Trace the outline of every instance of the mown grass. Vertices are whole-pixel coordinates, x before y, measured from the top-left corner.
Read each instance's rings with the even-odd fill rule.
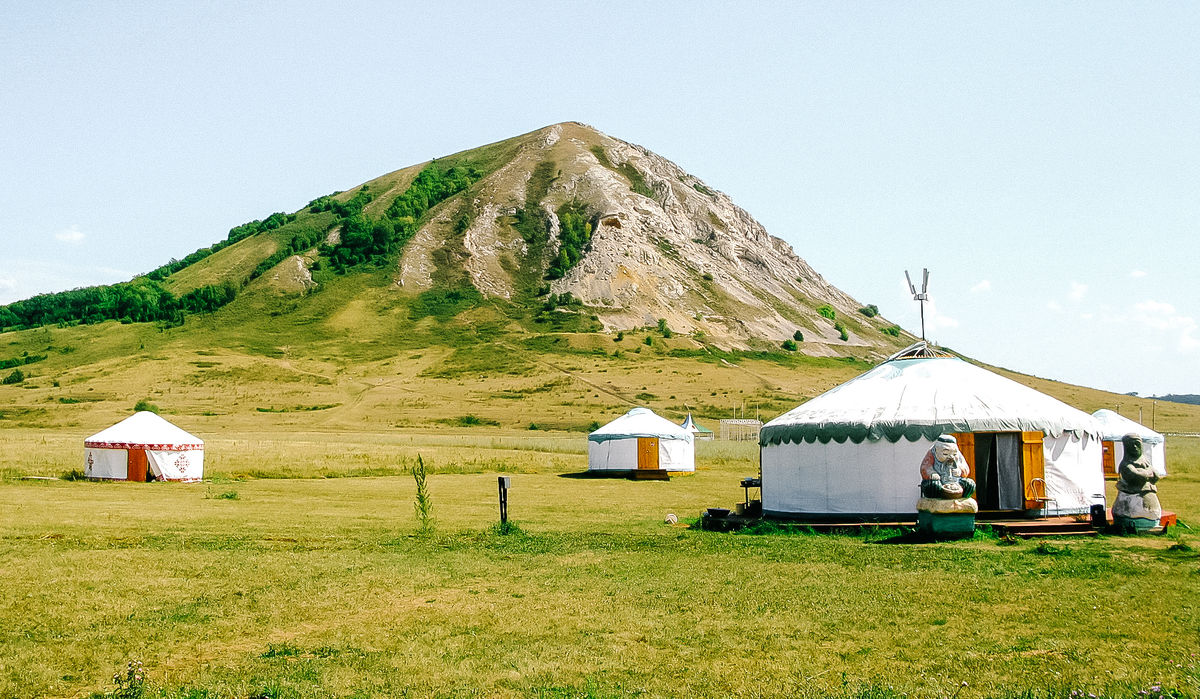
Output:
[[[697,474],[663,483],[562,477],[584,468],[583,436],[494,431],[470,434],[235,434],[212,439],[207,448],[213,485],[1,481],[0,502],[0,696],[80,696],[108,688],[110,676],[132,658],[144,661],[154,696],[251,697],[450,696],[949,696],[967,678],[963,697],[1063,696],[1075,689],[1129,697],[1157,682],[1194,694],[1200,607],[1195,594],[1200,562],[1192,536],[1003,544],[989,537],[938,545],[890,544],[888,531],[857,538],[767,531],[750,536],[712,534],[662,524],[668,511],[690,520],[704,507],[741,500],[738,479],[757,470],[753,444],[702,443]],[[1169,445],[1173,476],[1162,482],[1163,500],[1186,520],[1200,516],[1200,443],[1178,439]],[[29,430],[2,430],[7,470],[40,450],[46,468],[66,470],[79,458],[75,435]],[[413,481],[403,461],[419,452],[431,467],[429,485],[439,527],[430,536],[416,536]],[[520,527],[505,536],[496,532],[496,469],[515,466],[509,513]],[[322,479],[323,473],[390,464],[395,476]],[[305,477],[235,480],[253,469]]]

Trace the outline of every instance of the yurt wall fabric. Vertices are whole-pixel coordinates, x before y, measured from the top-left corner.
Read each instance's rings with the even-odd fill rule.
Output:
[[[639,469],[638,440],[648,438],[632,438],[608,440],[601,442],[589,442],[589,470],[606,470],[625,471]],[[694,452],[691,444],[681,440],[658,439],[658,466],[659,470],[678,471],[694,471]]]
[[[854,515],[915,514],[920,480],[919,465],[934,440],[921,439],[916,441],[865,440],[857,443],[848,440],[842,443],[787,445],[767,445],[761,449],[763,510],[772,514],[805,513]],[[1086,513],[1104,492],[1103,477],[1098,468],[1100,442],[1087,435],[1080,437],[1068,432],[1043,440],[1045,496],[1050,499],[1045,508],[1050,513]],[[977,480],[978,476],[973,467],[970,477]]]
[[[131,465],[138,469],[143,462],[156,479],[178,481],[195,481],[203,478],[203,441],[172,424],[154,413],[142,411],[90,437],[85,440],[85,475],[92,478],[124,480],[142,480],[144,473],[130,473]]]
[[[655,414],[648,409],[638,407],[589,434],[589,470],[633,470],[639,467],[639,440],[657,439],[658,469],[672,471],[694,471],[694,439],[692,434],[674,423]]]
[[[766,513],[784,515],[915,514],[920,461],[938,435],[948,433],[966,435],[1013,434],[1022,442],[1021,475],[1025,499],[1016,507],[1066,513],[1083,513],[1104,496],[1099,425],[1091,416],[1016,382],[955,358],[893,359],[767,423],[760,434],[763,509]],[[977,478],[978,464],[972,463],[971,478]]]

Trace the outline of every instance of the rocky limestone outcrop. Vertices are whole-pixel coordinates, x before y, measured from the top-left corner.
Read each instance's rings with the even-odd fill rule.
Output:
[[[609,330],[654,326],[662,318],[677,332],[696,333],[742,346],[753,337],[775,341],[791,338],[797,328],[804,333],[804,350],[812,354],[838,354],[838,346],[852,345],[872,347],[889,344],[877,337],[882,318],[868,321],[856,313],[861,304],[826,281],[785,242],[773,236],[727,196],[645,148],[607,136],[586,125],[571,122],[547,127],[524,137],[514,156],[466,192],[441,204],[405,249],[396,282],[407,289],[423,290],[433,284],[439,249],[454,248],[469,281],[485,295],[512,299],[521,282],[516,270],[532,264],[541,274],[558,252],[560,226],[556,212],[565,202],[584,204],[596,225],[587,251],[565,276],[551,283],[552,293],[571,293],[589,306]],[[548,221],[548,241],[539,260],[530,260],[531,249],[513,227],[515,212],[531,203],[541,208]],[[539,163],[553,163],[554,175],[544,196],[529,203],[531,178]],[[833,322],[815,311],[827,304],[844,323],[849,339],[842,341]],[[472,223],[461,236],[454,233],[452,223],[465,209]]]

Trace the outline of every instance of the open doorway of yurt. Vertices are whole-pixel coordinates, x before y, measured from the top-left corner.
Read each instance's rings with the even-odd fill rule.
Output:
[[[1023,510],[1025,505],[1021,456],[1021,433],[975,433],[974,443],[976,499],[982,511]]]

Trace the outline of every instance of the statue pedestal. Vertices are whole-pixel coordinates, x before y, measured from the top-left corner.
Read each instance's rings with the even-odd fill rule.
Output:
[[[969,538],[974,535],[975,523],[975,513],[933,513],[919,510],[917,523],[919,532],[927,537],[940,539],[959,538]]]
[[[1162,511],[1155,491],[1143,494],[1119,493],[1112,508],[1115,534],[1123,535],[1140,533],[1159,527]]]
[[[918,532],[927,537],[937,539],[968,538],[974,535],[975,517],[979,506],[973,498],[947,499],[935,499],[922,497],[917,503],[918,515]]]
[[[1114,516],[1114,523],[1113,527],[1117,535],[1130,535],[1143,533],[1153,529],[1159,526],[1159,520],[1155,519]]]

